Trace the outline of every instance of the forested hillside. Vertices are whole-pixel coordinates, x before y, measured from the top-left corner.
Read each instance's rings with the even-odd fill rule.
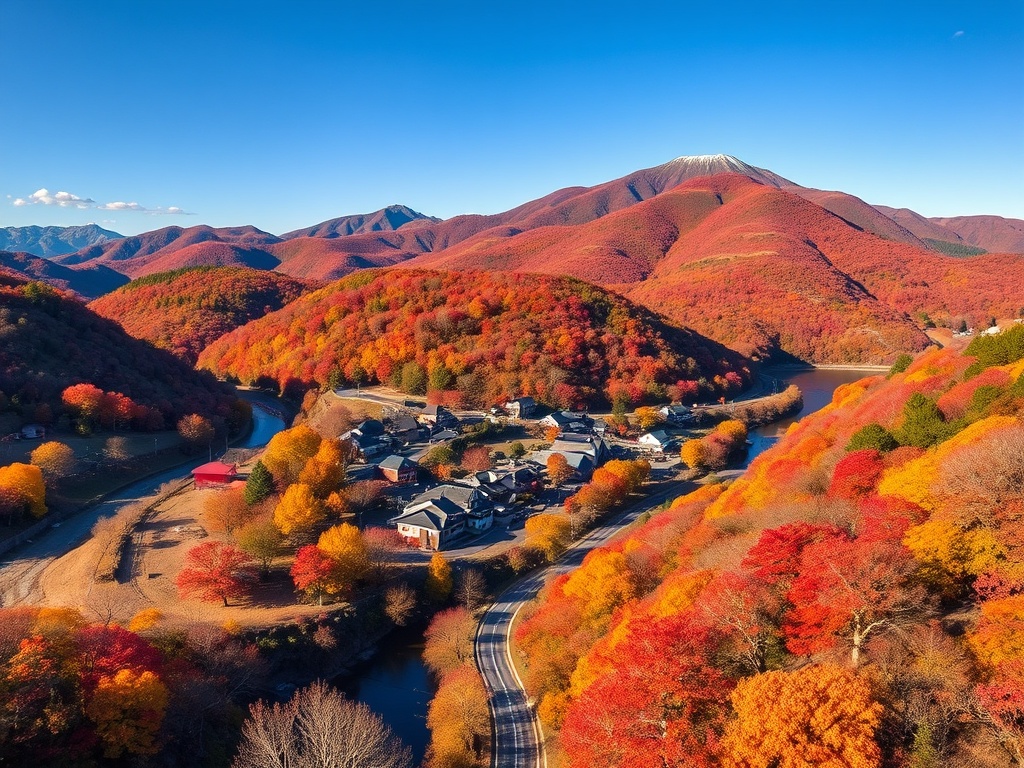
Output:
[[[550,406],[572,407],[617,401],[626,404],[676,397],[708,397],[736,391],[751,379],[742,357],[689,330],[672,325],[616,295],[579,281],[560,277],[474,272],[439,272],[399,269],[366,271],[337,282],[219,339],[200,356],[199,365],[246,383],[267,380],[286,390],[291,385],[385,382],[411,394],[424,394],[448,403],[483,405],[526,394]]]
[[[198,372],[174,356],[126,334],[116,323],[98,316],[69,295],[47,286],[0,273],[0,410],[15,409],[25,421],[36,420],[48,425],[67,407],[75,407],[61,394],[72,385],[85,385],[106,393],[122,424],[133,423],[139,428],[156,429],[174,425],[181,416],[194,413],[213,418],[227,418],[232,414],[233,394],[206,372]]]
[[[875,376],[837,389],[832,404],[797,424],[728,488],[713,483],[677,500],[623,540],[590,555],[579,570],[553,581],[516,633],[529,665],[526,684],[546,724],[557,730],[569,766],[717,766],[743,768],[779,766],[944,766],[955,768],[1019,765],[1024,751],[1024,534],[1024,327],[1016,326],[1000,336],[975,340],[964,355],[934,348],[913,360],[901,359],[890,376]]]
[[[303,293],[307,286],[303,282],[277,273],[236,267],[198,267],[151,275],[135,280],[116,291],[100,298],[88,305],[94,312],[117,322],[130,334],[168,350],[193,364],[203,349],[214,340],[251,320],[277,310]]]

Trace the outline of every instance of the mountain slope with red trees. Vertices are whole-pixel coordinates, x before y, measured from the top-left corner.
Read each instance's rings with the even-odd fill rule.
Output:
[[[1017,315],[1017,299],[1007,292],[1024,273],[1024,261],[1011,255],[956,259],[860,231],[843,219],[793,193],[732,174],[693,180],[644,202],[577,227],[546,227],[502,238],[486,232],[442,252],[417,258],[411,264],[443,269],[506,269],[571,275],[617,288],[639,303],[744,352],[763,356],[778,351],[816,362],[890,362],[899,352],[920,350],[928,342],[907,313],[927,312],[933,319]]]
[[[118,324],[96,314],[70,295],[38,282],[28,282],[7,272],[0,273],[0,407],[17,409],[28,420],[45,410],[51,419],[62,411],[62,391],[75,384],[93,385],[102,391],[116,393],[149,410],[146,421],[147,429],[173,425],[183,415],[195,413],[211,418],[229,418],[235,399],[229,389],[205,372],[199,372],[177,357],[128,335]]]
[[[54,259],[63,265],[102,264],[133,278],[154,272],[164,271],[185,266],[224,265],[216,261],[200,263],[194,251],[187,251],[203,244],[214,244],[215,248],[209,252],[209,257],[218,258],[243,259],[237,253],[263,254],[262,247],[281,242],[280,238],[251,226],[220,228],[199,225],[187,228],[173,226],[89,247]],[[184,250],[187,254],[177,258],[183,263],[173,263],[165,257]],[[274,267],[262,256],[264,263],[250,265],[258,268],[269,269]],[[239,265],[243,261],[231,261]]]
[[[778,765],[803,766],[1010,768],[1024,751],[1024,627],[1024,547],[1021,536],[1024,470],[1024,326],[975,340],[964,353],[934,348],[889,372],[840,387],[827,407],[794,425],[729,486],[710,482],[586,557],[579,569],[551,580],[535,604],[524,609],[515,639],[526,658],[525,684],[540,717],[557,735],[567,768],[679,765],[723,768]]]
[[[281,388],[376,381],[441,402],[483,405],[525,394],[554,407],[575,407],[612,402],[635,403],[674,397],[713,397],[740,390],[751,378],[741,356],[689,330],[672,325],[615,294],[577,280],[562,277],[480,272],[441,272],[397,269],[363,271],[294,301],[281,310],[239,328],[207,347],[198,363],[216,373],[249,383],[272,382]]]
[[[299,237],[310,237],[331,238],[381,231],[393,231],[411,222],[419,221],[439,223],[439,218],[425,215],[403,205],[392,205],[369,214],[349,215],[325,221],[313,226],[292,231],[281,235],[284,240]]]
[[[90,303],[89,308],[98,314],[117,322],[131,335],[151,342],[156,346],[170,351],[193,364],[203,349],[210,343],[226,333],[254,319],[279,309],[305,292],[308,287],[303,282],[279,273],[234,267],[200,267],[150,275],[136,280]]]
[[[30,281],[39,280],[62,290],[71,291],[85,297],[93,297],[102,295],[126,283],[129,278],[103,265],[84,265],[79,268],[69,268],[51,260],[25,252],[14,252],[0,251],[0,266]]]

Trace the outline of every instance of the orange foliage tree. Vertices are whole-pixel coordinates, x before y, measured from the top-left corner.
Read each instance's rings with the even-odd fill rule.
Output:
[[[881,751],[875,739],[883,709],[882,705],[873,700],[869,684],[850,671],[834,665],[815,665],[792,672],[769,672],[740,681],[730,699],[737,718],[730,723],[722,742],[722,765],[726,768],[800,768],[813,765],[817,768],[876,768],[881,765]]]
[[[12,508],[27,509],[33,517],[40,518],[46,514],[47,510],[45,502],[45,486],[41,470],[37,466],[15,462],[5,466],[0,466],[0,491],[9,496]]]

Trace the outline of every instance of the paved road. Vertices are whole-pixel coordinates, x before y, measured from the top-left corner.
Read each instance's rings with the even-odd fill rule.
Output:
[[[109,496],[103,501],[70,517],[14,550],[0,560],[0,606],[10,606],[24,603],[33,604],[43,597],[38,586],[41,575],[50,564],[87,540],[95,523],[102,517],[111,517],[123,506],[154,495],[159,487],[165,483],[188,476],[191,469],[207,462],[207,456],[190,463],[141,480]],[[254,411],[254,427],[251,435],[240,448],[258,447],[258,441],[265,442],[285,425],[283,421],[257,407]]]
[[[613,536],[643,513],[691,489],[693,483],[674,481],[665,484],[579,540],[554,564],[524,577],[499,596],[482,616],[477,632],[476,661],[489,691],[493,730],[492,768],[540,768],[547,765],[538,723],[511,658],[509,634],[516,616],[523,606],[535,597],[549,577],[576,569],[590,551],[607,543]]]

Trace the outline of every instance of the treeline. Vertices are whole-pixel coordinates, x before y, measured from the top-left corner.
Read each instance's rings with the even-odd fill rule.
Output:
[[[528,658],[527,687],[545,724],[557,730],[567,765],[763,766],[778,765],[1010,767],[1024,755],[1024,628],[1024,551],[1020,527],[1024,514],[1024,354],[998,352],[994,366],[948,350],[931,350],[897,371],[838,388],[830,406],[801,421],[730,486],[710,485],[680,499],[625,538],[590,554],[579,570],[552,581],[516,634]],[[1005,333],[997,347],[1015,350],[1016,337]]]
[[[246,383],[270,382],[282,389],[379,382],[450,405],[485,405],[526,394],[551,407],[575,407],[605,403],[636,403],[682,397],[710,397],[739,391],[751,378],[740,356],[687,330],[672,325],[616,295],[576,280],[550,276],[473,272],[438,272],[390,269],[361,272],[307,296],[218,340],[201,355],[200,365]]]

